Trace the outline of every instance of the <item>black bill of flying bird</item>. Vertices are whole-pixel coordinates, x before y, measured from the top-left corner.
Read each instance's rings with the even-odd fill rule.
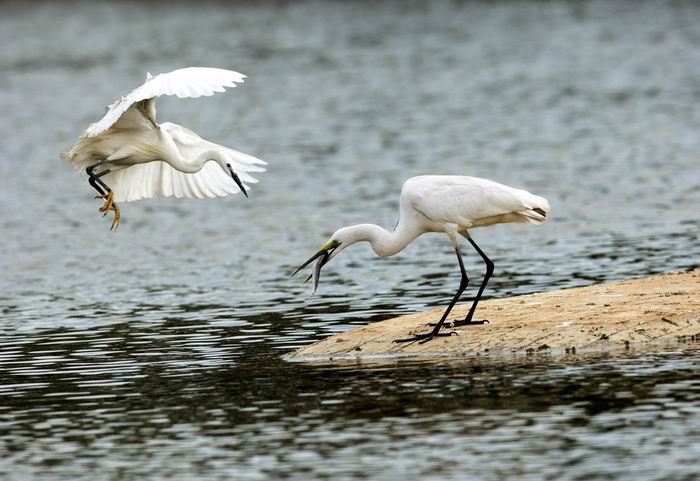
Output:
[[[226,164],[232,178],[237,185],[245,196],[248,199],[248,195],[244,185],[238,175],[235,173],[230,164]]]

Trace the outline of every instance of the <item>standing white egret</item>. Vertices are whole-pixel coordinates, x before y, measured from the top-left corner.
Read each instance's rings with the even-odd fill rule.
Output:
[[[248,173],[264,171],[259,165],[266,165],[262,160],[205,140],[187,128],[170,122],[160,124],[156,122],[155,100],[162,95],[175,95],[180,98],[210,96],[244,81],[245,75],[229,70],[214,68],[190,67],[154,76],[147,74],[145,83],[109,106],[101,120],[89,126],[72,149],[62,154],[62,158],[71,162],[77,169],[86,171],[91,185],[106,202],[99,210],[105,214],[112,210],[115,216],[110,231],[118,226],[121,216],[117,203],[157,197],[197,198],[221,197],[241,191],[247,196],[245,183],[258,182]]]
[[[550,207],[547,200],[523,190],[510,187],[485,179],[463,176],[439,176],[432,175],[413,177],[405,182],[401,192],[399,221],[394,231],[390,232],[374,224],[366,224],[344,227],[336,231],[319,251],[296,270],[293,275],[319,257],[310,278],[314,278],[314,293],[318,286],[321,268],[341,251],[356,242],[367,241],[378,256],[391,256],[399,252],[420,235],[429,232],[444,232],[449,238],[456,252],[461,273],[461,280],[458,290],[444,313],[431,332],[396,342],[417,341],[425,342],[439,335],[451,335],[439,331],[453,307],[467,286],[468,281],[459,246],[459,235],[467,239],[486,263],[486,274],[465,320],[453,322],[452,326],[482,324],[489,321],[476,321],[472,319],[485,287],[494,270],[494,265],[470,236],[468,229],[512,222],[529,222],[540,225],[546,220]]]

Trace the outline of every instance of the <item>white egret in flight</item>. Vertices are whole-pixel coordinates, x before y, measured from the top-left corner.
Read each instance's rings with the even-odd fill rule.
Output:
[[[99,210],[105,214],[112,210],[115,216],[110,231],[118,226],[121,216],[117,203],[157,197],[197,198],[221,197],[241,191],[247,196],[246,183],[258,182],[248,173],[264,171],[265,162],[254,157],[205,140],[189,129],[174,123],[157,124],[155,102],[160,95],[175,95],[181,99],[213,95],[244,81],[245,75],[229,70],[214,68],[190,67],[154,76],[147,74],[145,83],[109,106],[102,119],[88,127],[71,150],[62,154],[62,158],[71,162],[77,169],[86,171],[91,185],[106,202]]]
[[[363,224],[345,227],[336,231],[319,251],[296,270],[292,276],[318,258],[313,271],[307,279],[314,278],[314,293],[318,286],[321,268],[345,248],[357,242],[367,241],[378,256],[391,256],[399,252],[419,236],[428,232],[443,232],[448,236],[457,255],[461,276],[459,288],[441,318],[430,332],[396,342],[419,340],[425,342],[437,336],[452,334],[439,332],[453,307],[467,286],[469,280],[465,270],[459,244],[460,235],[466,238],[486,263],[486,274],[466,318],[452,323],[452,326],[482,324],[489,321],[474,321],[473,316],[486,285],[494,270],[494,264],[484,253],[469,234],[469,229],[511,222],[529,222],[541,225],[546,219],[550,209],[548,201],[542,197],[485,179],[463,176],[443,176],[430,175],[411,178],[403,184],[400,199],[400,215],[398,224],[392,233],[374,224]]]

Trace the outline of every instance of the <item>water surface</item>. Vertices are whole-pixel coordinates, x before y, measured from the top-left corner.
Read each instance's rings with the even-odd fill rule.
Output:
[[[497,267],[487,295],[500,297],[690,268],[699,264],[700,40],[700,7],[694,3],[597,2],[312,2],[247,4],[125,3],[1,3],[0,8],[0,269],[0,376],[0,471],[9,479],[383,479],[696,479],[699,438],[697,344],[674,345],[659,352],[536,360],[401,362],[333,367],[286,364],[280,357],[298,347],[351,327],[447,303],[457,283],[457,267],[446,237],[425,235],[397,257],[377,260],[366,245],[351,247],[329,265],[316,298],[287,275],[342,225],[363,222],[394,226],[402,180],[424,173],[477,175],[530,190],[551,200],[552,220],[542,226],[514,225],[473,232]],[[210,99],[160,99],[158,118],[185,124],[207,138],[259,156],[271,164],[247,200],[240,197],[202,201],[145,201],[123,206],[124,221],[114,235],[85,181],[57,158],[108,103],[140,82],[147,71],[158,73],[189,65],[229,67],[250,76],[242,87]],[[467,254],[467,269],[475,278],[483,270],[475,253]]]

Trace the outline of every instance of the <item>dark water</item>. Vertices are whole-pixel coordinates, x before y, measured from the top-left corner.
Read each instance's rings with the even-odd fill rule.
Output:
[[[401,182],[417,173],[473,174],[524,187],[551,200],[552,220],[541,227],[514,224],[473,233],[497,266],[488,294],[497,297],[690,268],[699,264],[700,144],[700,5],[695,2],[311,2],[226,5],[201,3],[0,3],[0,395],[0,472],[7,479],[415,479],[690,480],[699,478],[700,434],[700,351],[695,344],[671,345],[660,351],[549,359],[407,361],[335,366],[288,364],[280,358],[293,349],[350,327],[445,303],[456,286],[456,266],[446,238],[426,235],[396,258],[375,259],[367,246],[355,246],[333,261],[315,298],[287,274],[342,225],[365,222],[394,225]],[[248,201],[238,197],[205,201],[149,200],[123,206],[124,221],[117,234],[111,234],[88,185],[57,158],[106,105],[140,82],[146,71],[157,73],[188,65],[228,67],[250,75],[246,85],[212,99],[160,100],[158,118],[186,124],[204,137],[255,154],[271,163]],[[481,272],[475,255],[468,255],[468,271]]]

